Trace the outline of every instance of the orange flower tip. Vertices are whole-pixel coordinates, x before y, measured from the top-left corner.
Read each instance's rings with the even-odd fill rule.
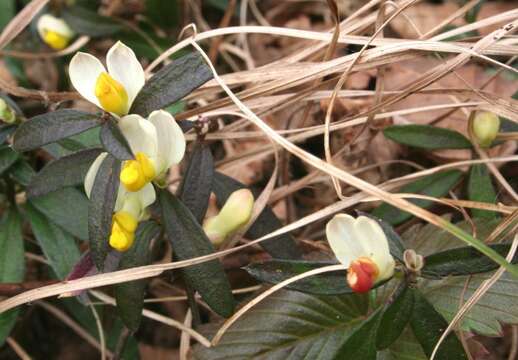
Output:
[[[347,277],[347,281],[353,292],[360,293],[366,293],[372,288],[379,273],[378,267],[371,259],[367,258],[360,258],[350,263],[348,270]]]

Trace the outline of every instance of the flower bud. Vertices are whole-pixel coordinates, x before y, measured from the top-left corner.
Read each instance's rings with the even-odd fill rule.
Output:
[[[16,120],[16,114],[14,110],[5,102],[5,100],[0,98],[0,119],[4,122],[10,124],[14,123]]]
[[[481,147],[486,148],[490,146],[497,135],[499,131],[500,127],[500,119],[496,114],[488,112],[478,112],[475,117],[472,124],[473,132],[476,140]]]
[[[418,272],[423,268],[424,264],[424,260],[422,255],[417,254],[414,250],[410,249],[405,251],[403,255],[404,261],[406,268],[413,272]]]
[[[45,14],[38,19],[37,25],[37,29],[43,41],[50,47],[55,50],[61,50],[65,48],[73,37],[74,33],[72,30],[64,20],[53,16],[49,14]]]
[[[247,189],[241,189],[232,193],[222,208],[218,215],[215,216],[206,220],[203,227],[205,232],[208,237],[215,245],[219,245],[230,235],[234,233],[248,223],[252,215],[254,200],[252,192]]]

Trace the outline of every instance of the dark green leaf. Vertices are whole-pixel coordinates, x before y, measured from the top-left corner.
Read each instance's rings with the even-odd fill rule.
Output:
[[[471,148],[472,146],[468,139],[458,132],[451,130],[428,125],[394,125],[388,127],[383,130],[384,135],[390,139],[401,144],[426,149],[458,149]]]
[[[468,199],[474,201],[494,204],[497,200],[497,196],[490,177],[489,173],[485,164],[474,164],[470,170],[467,189],[468,195]],[[471,209],[472,216],[476,218],[481,218],[492,219],[499,216],[496,212],[477,209]]]
[[[331,262],[322,262],[299,260],[271,260],[266,262],[253,263],[244,268],[253,277],[260,281],[275,284],[279,283],[290,278],[311,270],[335,264]],[[320,274],[302,279],[290,284],[285,288],[320,295],[327,295],[350,294],[352,291],[346,281],[346,270],[342,270]]]
[[[447,194],[459,180],[462,176],[462,172],[457,170],[451,170],[440,173],[434,174],[406,185],[399,189],[399,193],[415,193],[435,197],[440,197]],[[382,219],[394,226],[398,225],[411,218],[413,216],[409,213],[401,210],[391,205],[385,203],[373,210],[372,215]],[[427,208],[434,204],[431,200],[418,199],[409,199],[409,201],[422,208]]]
[[[2,0],[0,3],[0,31],[4,29],[5,27],[11,20],[15,15],[16,13],[16,5],[15,0]]]
[[[80,255],[79,249],[73,237],[51,222],[35,208],[29,202],[26,206],[27,216],[30,222],[33,233],[41,247],[50,265],[56,274],[60,279],[65,279],[72,269],[75,264],[79,259]]]
[[[446,321],[426,299],[422,293],[416,289],[409,289],[413,293],[414,301],[414,308],[410,320],[410,324],[414,334],[421,345],[426,355],[431,358],[432,353],[442,334],[449,325]],[[454,332],[451,332],[442,343],[436,355],[436,359],[448,359],[455,360],[468,359],[461,343]]]
[[[8,138],[12,133],[14,133],[17,128],[17,126],[13,125],[1,125],[0,128],[0,145],[3,145]]]
[[[168,238],[172,245],[173,251],[178,260],[186,260],[214,253],[214,248],[197,221],[186,206],[181,203],[179,199],[167,191],[163,190],[158,194],[162,211],[162,221],[165,227]],[[231,288],[221,263],[217,260],[213,260],[181,269],[183,274],[193,288],[200,294],[203,299],[215,312],[224,317],[229,317],[234,311],[234,300],[231,292]]]
[[[406,327],[410,319],[409,314],[412,314],[414,299],[412,291],[408,288],[406,283],[401,285],[391,299],[385,304],[383,308],[376,338],[376,346],[379,351],[387,348],[393,344],[400,336]]]
[[[98,13],[78,6],[74,6],[66,9],[63,13],[63,18],[67,23],[76,33],[92,37],[96,37],[112,35],[123,29],[122,25],[116,22],[111,18],[99,15]]]
[[[35,172],[28,162],[22,159],[21,159],[11,166],[9,173],[10,177],[15,181],[24,186],[28,186],[32,178],[35,174]]]
[[[145,289],[147,282],[146,280],[139,280],[135,281],[117,284],[115,288],[115,295],[118,311],[121,318],[128,329],[134,332],[138,330],[141,320],[143,307],[144,303]],[[121,270],[141,266],[148,265],[151,259],[149,248],[150,241],[159,234],[160,228],[152,221],[139,224],[137,231],[134,245],[126,252],[122,255],[119,268]]]
[[[178,5],[177,1],[148,0],[146,0],[146,13],[150,20],[157,25],[163,28],[170,28],[178,25],[178,15],[180,12],[180,8]]]
[[[39,115],[32,118],[19,126],[14,135],[14,140],[13,145],[16,150],[21,151],[26,151],[31,150],[85,131],[99,125],[98,115],[75,110],[65,109]]]
[[[119,178],[121,162],[108,153],[100,166],[94,181],[90,196],[88,212],[88,231],[92,256],[98,269],[102,270],[105,258],[109,250],[109,244],[108,240],[111,232],[112,219],[119,185]]]
[[[72,187],[67,187],[45,195],[37,197],[31,199],[32,204],[41,212],[46,215],[49,219],[71,234],[82,240],[88,240],[88,225],[87,221],[88,215],[88,200],[84,194]]]
[[[342,345],[335,356],[335,359],[353,359],[372,360],[376,360],[377,353],[376,348],[376,335],[378,331],[378,327],[381,313],[379,309],[373,313],[356,328],[352,332]]]
[[[20,216],[17,211],[13,209],[9,209],[4,214],[0,222],[0,283],[21,282],[24,277],[25,269],[24,248],[22,235],[21,220]],[[3,344],[14,325],[18,314],[18,308],[10,311],[0,314],[0,348]]]
[[[422,275],[434,278],[438,277],[467,275],[487,272],[495,270],[499,267],[496,263],[472,247],[463,247],[448,250],[436,253],[425,258],[425,265],[422,271]],[[488,245],[494,250],[505,257],[510,249],[510,244],[498,244],[494,245]],[[516,254],[511,262],[518,263],[518,254]]]
[[[401,237],[397,233],[392,226],[383,220],[376,217],[368,213],[360,212],[362,211],[357,211],[358,214],[368,217],[378,222],[386,236],[388,240],[390,252],[392,256],[399,260],[403,262],[403,254],[406,249],[403,243]]]
[[[27,193],[28,197],[40,196],[64,187],[73,186],[82,184],[89,168],[93,162],[101,152],[101,149],[89,149],[80,151],[53,161],[49,163],[33,177],[29,186]]]
[[[135,113],[147,117],[152,111],[164,108],[181,99],[212,78],[212,73],[202,57],[196,51],[180,58],[165,66],[149,79],[137,96],[132,106],[130,113]]]
[[[1,148],[0,149],[0,175],[1,175],[18,160],[19,154],[9,147],[3,147]]]
[[[272,257],[284,259],[301,259],[302,253],[293,239],[289,234],[284,234],[262,242],[260,244]],[[252,239],[256,239],[268,234],[282,227],[282,223],[275,215],[269,206],[266,206],[253,224],[249,228],[245,236]],[[214,177],[213,190],[217,198],[217,203],[220,208],[224,205],[230,195],[235,191],[246,187],[245,185],[226,175],[216,172]]]
[[[479,0],[475,5],[475,6],[465,13],[464,18],[467,23],[473,23],[477,21],[477,17],[483,4],[485,3],[485,0]]]
[[[214,174],[214,164],[212,154],[209,147],[206,144],[200,143],[194,149],[184,176],[181,188],[178,195],[184,204],[191,212],[197,220],[201,225],[209,204],[209,200],[212,189]]]
[[[114,120],[110,119],[103,124],[100,135],[101,143],[104,149],[111,154],[116,158],[120,160],[129,160],[134,158],[132,151],[127,141]]]
[[[296,292],[282,290],[273,294],[245,313],[225,334],[217,346],[209,348],[198,346],[194,348],[194,358],[200,360],[245,359],[266,359],[270,360],[303,359],[335,360],[342,359],[360,360],[364,358],[345,358],[337,356],[338,350],[357,328],[364,319],[367,312],[367,304],[366,297],[357,295],[341,296],[318,296]]]

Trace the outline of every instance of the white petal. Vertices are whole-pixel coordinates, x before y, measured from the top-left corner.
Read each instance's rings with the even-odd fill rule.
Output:
[[[134,154],[141,152],[143,153],[153,160],[156,159],[158,147],[157,131],[154,125],[149,121],[138,115],[126,115],[119,120],[119,127],[129,144]]]
[[[136,192],[126,192],[121,202],[122,206],[115,211],[122,210],[128,212],[140,221],[145,213],[145,209],[152,204],[153,204],[156,199],[156,194],[154,188],[152,184],[148,183],[140,190]]]
[[[84,98],[100,107],[100,103],[95,95],[95,86],[98,78],[101,73],[106,71],[103,65],[98,59],[91,55],[86,53],[78,52],[72,59],[69,66],[69,75],[73,86]]]
[[[157,132],[158,142],[159,173],[167,171],[171,165],[180,163],[185,153],[186,145],[186,141],[183,132],[171,114],[162,110],[151,112],[149,120],[155,127]]]
[[[59,34],[69,38],[75,35],[71,29],[64,20],[53,16],[49,14],[43,14],[38,20],[37,25],[37,29],[41,37],[44,39],[45,31],[53,31]]]
[[[156,193],[154,188],[152,184],[148,183],[139,191],[137,193],[140,199],[140,202],[143,210],[147,207],[154,203],[156,199]]]
[[[90,198],[91,191],[98,171],[101,164],[107,155],[109,153],[103,152],[96,158],[90,167],[85,177],[84,183],[84,187],[87,197]]]
[[[327,223],[326,230],[327,239],[335,255],[339,262],[348,267],[353,260],[366,255],[365,249],[359,241],[355,232],[355,223],[356,221],[352,216],[344,214],[337,214]]]
[[[124,203],[129,193],[122,184],[119,184],[117,197],[116,199],[116,203],[114,208],[114,212],[121,210],[124,205]]]
[[[138,93],[144,85],[145,81],[145,76],[144,71],[133,50],[126,46],[122,42],[118,41],[115,45],[112,46],[108,52],[106,61],[109,73],[113,78],[122,84],[127,92],[130,107]]]

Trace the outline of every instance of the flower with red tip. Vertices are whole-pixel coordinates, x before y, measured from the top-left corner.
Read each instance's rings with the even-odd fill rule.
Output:
[[[347,281],[352,290],[359,293],[364,293],[370,290],[375,284],[388,279],[393,276],[395,265],[394,259],[390,254],[388,242],[387,238],[380,225],[374,220],[364,216],[360,216],[356,219],[349,215],[343,214],[338,214],[327,224],[326,233],[328,241],[338,261],[348,268]]]

